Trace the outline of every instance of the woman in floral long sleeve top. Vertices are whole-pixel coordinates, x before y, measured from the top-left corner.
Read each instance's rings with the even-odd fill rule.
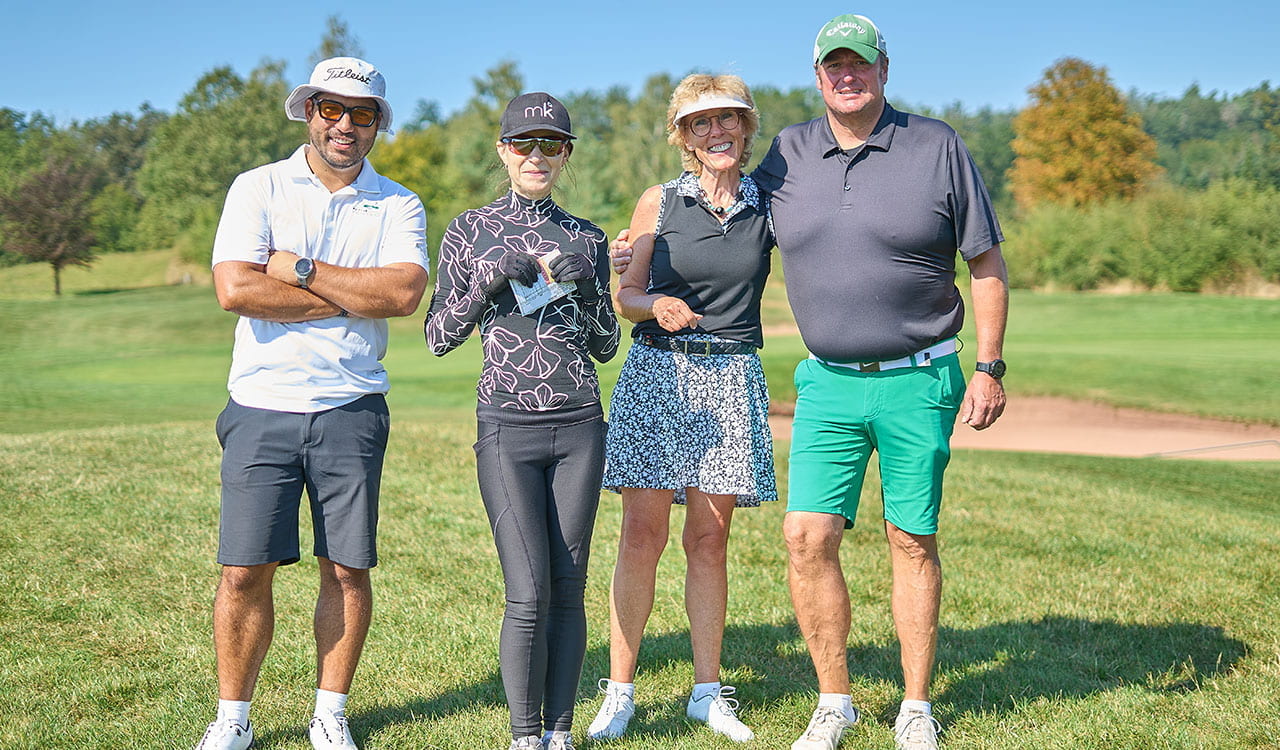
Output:
[[[512,750],[572,750],[571,722],[586,645],[586,623],[583,602],[590,541],[597,508],[604,461],[604,422],[593,358],[604,363],[616,354],[620,336],[608,289],[609,273],[605,234],[595,225],[567,213],[551,199],[551,191],[573,148],[569,116],[560,101],[542,92],[513,98],[502,117],[497,151],[511,177],[511,191],[484,207],[466,211],[451,222],[442,241],[436,288],[424,327],[428,347],[439,357],[458,347],[479,324],[483,348],[483,368],[477,388],[478,437],[475,448],[480,489],[504,574],[506,606],[499,646],[500,665],[511,717]]]

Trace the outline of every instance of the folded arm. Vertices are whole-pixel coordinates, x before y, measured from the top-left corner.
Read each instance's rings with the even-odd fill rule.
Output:
[[[428,278],[426,270],[415,263],[401,262],[379,267],[349,268],[314,260],[316,271],[306,290],[355,316],[377,319],[412,315],[416,311],[425,290]],[[293,267],[300,256],[284,251],[272,253],[266,267],[267,276],[297,288],[297,278]]]
[[[248,318],[284,323],[309,321],[332,317],[340,314],[342,310],[335,304],[309,291],[273,278],[266,273],[266,265],[242,261],[222,261],[213,266],[214,287],[219,303],[223,309]]]

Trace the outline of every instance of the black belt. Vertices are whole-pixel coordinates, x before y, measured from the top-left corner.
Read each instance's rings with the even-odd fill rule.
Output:
[[[682,353],[689,355],[707,356],[712,355],[737,355],[754,353],[756,349],[755,345],[744,343],[716,341],[702,341],[677,338],[656,336],[649,334],[641,334],[637,339],[638,343],[648,347]]]

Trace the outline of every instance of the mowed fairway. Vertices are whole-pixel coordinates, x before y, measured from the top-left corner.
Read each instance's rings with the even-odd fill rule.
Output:
[[[182,748],[193,744],[212,715],[216,693],[210,626],[218,504],[218,451],[211,424],[223,402],[234,317],[219,311],[209,288],[131,288],[126,278],[54,300],[24,290],[0,293],[0,328],[6,340],[0,379],[0,748]],[[1280,748],[1280,465],[957,451],[950,474],[941,535],[946,577],[935,698],[947,749]],[[391,351],[393,434],[385,475],[374,625],[348,710],[360,745],[367,748],[505,748],[509,734],[496,660],[503,586],[473,474],[475,344],[437,360],[421,346],[421,316],[394,322]],[[1118,403],[1277,423],[1280,319],[1276,301],[1163,295],[1112,297],[1015,293],[1008,352],[1011,394],[1077,395]],[[786,748],[806,723],[817,686],[788,602],[780,505],[738,513],[730,553],[731,587],[723,680],[738,687],[743,719],[758,733],[754,748]],[[843,544],[854,613],[850,649],[854,699],[866,716],[841,747],[889,749],[900,676],[887,599],[889,572],[879,518],[878,487],[865,491],[862,516]],[[682,600],[683,560],[676,533],[660,568],[657,604],[642,654],[633,733],[616,748],[724,748],[734,746],[682,718],[692,671]],[[316,577],[313,558],[277,573],[277,629],[253,706],[259,747],[304,750],[314,684],[310,626]],[[593,685],[607,670],[607,592],[619,521],[617,496],[602,496],[587,598],[590,638],[575,730],[585,748],[585,726],[600,703]],[[803,349],[796,336],[775,336],[765,349],[776,398],[790,399],[787,365]],[[610,383],[621,360],[602,369]]]

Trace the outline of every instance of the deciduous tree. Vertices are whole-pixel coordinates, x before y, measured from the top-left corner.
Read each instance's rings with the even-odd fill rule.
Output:
[[[92,228],[94,194],[103,178],[99,167],[71,154],[54,152],[42,168],[31,170],[14,184],[0,200],[0,220],[4,225],[4,239],[7,250],[20,256],[29,262],[46,262],[52,267],[55,296],[61,294],[61,270],[70,265],[89,266],[94,257],[95,238]]]
[[[313,52],[309,60],[309,67],[313,68],[319,62],[330,58],[342,56],[363,58],[364,54],[363,48],[357,37],[352,33],[348,24],[338,15],[332,15],[326,21],[326,30],[317,49]]]
[[[1124,99],[1110,81],[1105,69],[1076,58],[1063,58],[1046,71],[1042,80],[1029,89],[1033,102],[1015,117],[1013,149],[1016,156],[1009,177],[1015,201],[1023,210],[1043,201],[1078,206],[1112,198],[1127,198],[1136,195],[1159,170],[1155,162],[1156,142],[1143,130],[1140,116],[1129,110]]]
[[[216,218],[231,181],[242,171],[284,158],[307,139],[303,125],[286,120],[281,106],[289,90],[282,77],[283,62],[263,63],[244,79],[226,66],[208,71],[182,99],[177,113],[157,127],[138,177],[139,186],[146,199],[139,218],[139,243],[154,247],[169,247],[186,234],[184,244],[194,250],[193,261],[209,257]]]

